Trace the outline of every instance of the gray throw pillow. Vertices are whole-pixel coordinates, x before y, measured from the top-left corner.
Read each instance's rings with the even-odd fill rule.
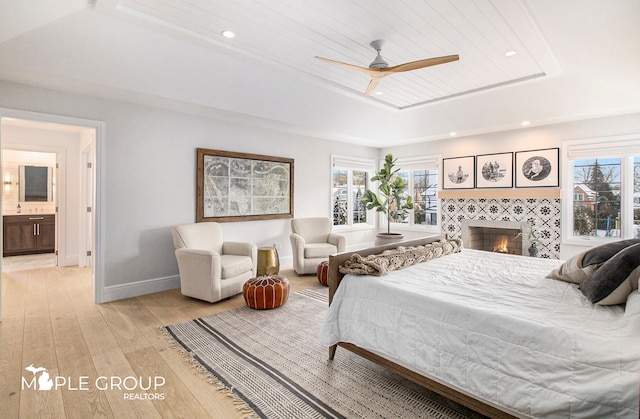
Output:
[[[586,251],[582,259],[582,267],[601,264],[607,261],[621,251],[629,246],[640,243],[640,239],[629,239],[609,243],[595,247]]]
[[[634,290],[638,289],[638,282],[640,275],[640,242],[622,250],[601,265],[594,273],[580,284],[580,290],[592,303],[602,305],[609,305],[622,304],[626,302],[627,298]]]
[[[568,259],[561,265],[550,272],[546,277],[549,278],[560,280],[577,284],[581,284],[584,280],[588,278],[605,262],[624,249],[632,245],[640,243],[640,239],[628,239],[609,243],[592,248],[575,255]]]

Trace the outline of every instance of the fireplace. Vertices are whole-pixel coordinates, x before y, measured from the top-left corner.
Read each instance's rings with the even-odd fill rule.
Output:
[[[462,237],[463,243],[466,248],[488,251],[520,255],[528,255],[528,250],[529,244],[526,239],[519,235],[527,225],[526,223],[509,221],[491,220],[469,220],[461,219],[462,229]]]

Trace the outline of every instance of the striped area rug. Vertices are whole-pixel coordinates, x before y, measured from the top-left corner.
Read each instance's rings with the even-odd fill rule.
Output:
[[[325,316],[328,298],[326,287],[315,287],[291,294],[287,303],[277,309],[261,311],[243,307],[178,324],[165,327],[167,333],[213,380],[216,384],[251,409],[250,417],[271,418],[464,418],[477,415],[434,394],[378,366],[339,347],[334,361],[328,361],[328,349],[318,343],[318,333]]]

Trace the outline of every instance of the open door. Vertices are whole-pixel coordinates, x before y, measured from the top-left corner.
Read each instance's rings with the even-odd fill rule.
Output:
[[[81,200],[81,237],[79,263],[79,267],[92,267],[93,247],[94,239],[93,235],[94,229],[94,219],[93,215],[95,203],[94,194],[94,184],[95,180],[94,171],[94,148],[92,142],[82,150],[82,156],[81,169],[83,173],[81,180],[82,195]]]

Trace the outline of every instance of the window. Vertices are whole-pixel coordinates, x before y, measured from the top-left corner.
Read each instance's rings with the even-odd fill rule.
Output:
[[[640,238],[640,135],[566,142],[563,148],[565,163],[568,173],[563,182],[563,190],[573,192],[569,195],[564,192],[563,213],[564,217],[568,222],[563,223],[563,239],[600,240],[623,238]]]
[[[333,221],[333,225],[340,226],[373,225],[373,217],[371,214],[360,201],[364,194],[365,190],[369,188],[370,179],[373,175],[374,169],[374,161],[334,155],[332,158],[332,182],[331,209]]]
[[[397,158],[397,165],[400,169],[397,175],[404,178],[407,184],[407,193],[412,195],[414,205],[414,209],[404,221],[395,225],[420,226],[432,227],[437,230],[439,223],[439,208],[437,196],[438,183],[438,165],[439,157],[425,157],[421,158]]]

